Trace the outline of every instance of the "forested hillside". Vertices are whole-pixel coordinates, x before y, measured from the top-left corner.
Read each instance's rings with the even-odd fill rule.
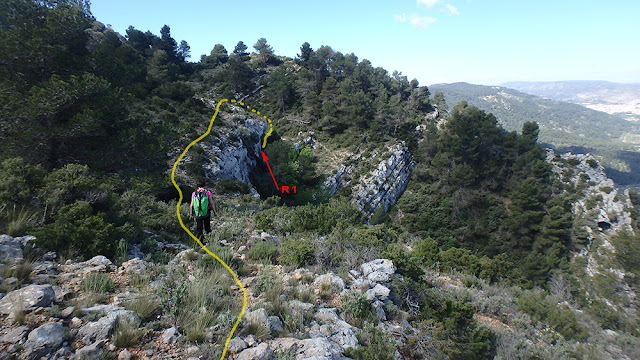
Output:
[[[524,122],[535,121],[540,125],[540,138],[542,142],[559,150],[585,153],[589,152],[598,156],[608,169],[608,174],[619,184],[633,185],[640,182],[639,157],[636,146],[640,129],[637,124],[606,113],[588,109],[580,105],[544,99],[504,87],[475,85],[462,83],[432,85],[431,90],[435,92],[441,91],[449,102],[455,103],[464,100],[488,112],[493,113],[507,130],[519,130]]]
[[[92,17],[88,2],[5,0],[0,5],[0,229],[10,236],[34,235],[36,247],[56,253],[66,272],[78,275],[72,263],[102,254],[119,266],[136,256],[150,270],[130,279],[137,293],[158,296],[155,309],[142,318],[149,335],[174,325],[189,344],[211,344],[218,352],[234,321],[237,290],[227,283],[225,271],[184,233],[175,215],[179,195],[170,182],[171,167],[185,147],[205,131],[220,98],[246,102],[272,120],[274,130],[264,150],[274,174],[252,149],[263,139],[246,125],[252,113],[225,103],[208,139],[193,147],[178,167],[178,183],[188,198],[198,180],[206,180],[221,213],[203,242],[222,257],[254,292],[250,308],[280,319],[281,330],[271,332],[244,322],[239,333],[264,342],[286,336],[300,340],[313,334],[313,318],[288,307],[295,298],[318,308],[338,307],[358,346],[344,352],[353,359],[405,358],[483,359],[488,358],[633,358],[638,354],[640,326],[635,297],[640,277],[637,194],[615,190],[595,159],[549,154],[538,142],[539,137],[559,147],[609,149],[629,128],[619,121],[602,125],[584,110],[538,103],[522,94],[476,93],[476,98],[508,99],[511,108],[497,107],[490,113],[447,93],[443,96],[397,72],[391,73],[352,53],[343,53],[326,45],[303,43],[295,59],[278,55],[265,38],[257,38],[252,50],[241,40],[231,50],[213,43],[211,53],[191,62],[188,42],[173,39],[169,25],[147,31],[130,27],[122,35]],[[367,195],[388,190],[390,179],[377,176],[396,166],[394,149],[401,149],[409,173],[405,192],[392,205],[363,208],[355,201],[362,178],[376,185]],[[213,177],[211,147],[238,144],[253,163],[248,179]],[[14,264],[3,258],[0,297],[36,280],[19,272],[27,261]],[[362,282],[363,265],[382,258],[393,261],[392,279]],[[318,274],[329,274],[343,282],[339,289],[318,285],[312,294],[300,291]],[[325,182],[341,170],[350,174],[332,194]],[[299,189],[295,197],[275,190],[273,179]],[[110,301],[108,297],[93,296],[90,304],[75,298],[77,308]],[[187,226],[193,227],[187,203],[179,208]],[[191,279],[191,270],[210,277],[207,284]],[[386,296],[364,294],[380,286],[386,289]],[[6,331],[21,319],[6,315]],[[352,290],[364,285],[362,292],[340,293],[346,283]],[[581,119],[569,124],[561,110]],[[198,250],[175,254],[185,244]],[[207,338],[204,334],[214,328],[221,334]],[[531,113],[530,101],[543,110]],[[125,347],[143,348],[136,340]],[[217,313],[198,313],[203,306]],[[85,324],[96,319],[80,315]]]

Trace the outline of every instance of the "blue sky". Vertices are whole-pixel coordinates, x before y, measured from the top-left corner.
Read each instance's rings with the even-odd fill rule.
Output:
[[[215,44],[222,43],[230,52],[241,39],[251,50],[258,38],[265,37],[278,55],[296,57],[303,42],[308,41],[314,49],[326,44],[343,53],[352,53],[392,72],[397,69],[410,79],[417,78],[421,85],[459,81],[491,85],[511,81],[605,80],[616,82],[640,82],[640,0],[581,1],[571,0],[506,1],[502,0],[437,0],[357,1],[353,0],[293,1],[263,1],[245,0],[241,2],[222,1],[114,0],[92,0],[91,9],[97,19],[123,34],[128,26],[157,34],[164,24],[170,25],[172,35],[177,41],[186,40],[191,46],[193,62],[199,60],[201,54],[208,54]]]

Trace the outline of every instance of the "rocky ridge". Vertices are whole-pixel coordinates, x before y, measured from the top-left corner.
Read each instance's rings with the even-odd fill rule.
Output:
[[[632,304],[637,295],[625,280],[626,274],[624,270],[613,265],[611,261],[618,250],[611,241],[611,237],[622,232],[634,233],[630,211],[634,207],[630,200],[629,190],[623,190],[616,187],[613,181],[606,176],[604,169],[591,154],[575,154],[571,153],[555,154],[552,150],[548,150],[547,160],[552,166],[552,171],[566,184],[581,191],[581,195],[572,205],[572,212],[574,216],[574,223],[578,229],[584,231],[587,243],[574,254],[573,261],[584,259],[586,264],[585,271],[588,281],[597,281],[599,277],[611,275],[611,279],[615,282],[619,294],[623,294]],[[606,298],[601,299],[613,308],[615,304]],[[623,307],[617,310],[628,311],[635,314],[635,310]]]

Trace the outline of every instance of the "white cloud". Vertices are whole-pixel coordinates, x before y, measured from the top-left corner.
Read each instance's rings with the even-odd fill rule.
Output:
[[[429,8],[436,4],[439,0],[416,0],[417,6],[421,6],[421,5],[427,8]]]
[[[404,23],[408,22],[412,24],[415,29],[422,29],[426,27],[430,24],[435,22],[437,20],[434,18],[429,16],[425,17],[418,16],[417,14],[412,14],[409,16],[404,13],[400,15],[398,14],[394,14],[394,18],[396,22]]]
[[[454,6],[450,4],[446,4],[446,10],[450,13],[448,14],[458,16],[459,14],[459,13],[458,9]]]
[[[406,14],[403,13],[402,15],[394,14],[394,19],[399,22],[404,23],[407,21],[407,17]]]
[[[431,17],[420,17],[416,15],[412,15],[410,19],[411,24],[413,24],[414,28],[419,29],[421,29],[426,27],[430,24],[435,22],[436,20],[435,18]]]

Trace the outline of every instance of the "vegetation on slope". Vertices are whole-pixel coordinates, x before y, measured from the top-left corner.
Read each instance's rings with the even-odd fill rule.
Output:
[[[267,167],[257,169],[252,183],[265,198],[257,201],[246,194],[230,201],[247,212],[234,215],[243,222],[218,226],[207,242],[247,240],[242,227],[267,230],[282,239],[279,245],[252,248],[251,259],[292,267],[315,266],[343,273],[373,258],[392,258],[405,280],[395,288],[406,297],[397,306],[414,313],[410,324],[437,338],[454,342],[447,354],[453,358],[484,358],[493,354],[497,343],[493,335],[474,320],[474,300],[465,295],[446,297],[432,290],[428,275],[441,270],[461,273],[488,286],[517,286],[504,309],[517,306],[563,341],[582,341],[588,336],[572,310],[544,293],[559,276],[571,277],[570,252],[576,248],[578,228],[572,221],[571,204],[579,195],[579,189],[569,189],[554,180],[538,141],[539,125],[523,120],[515,133],[503,130],[494,116],[462,101],[436,124],[426,120],[435,103],[444,111],[445,99],[399,73],[390,74],[351,54],[345,55],[324,45],[315,50],[305,42],[296,60],[277,56],[264,38],[258,40],[251,55],[242,41],[229,53],[220,43],[197,63],[188,63],[189,49],[187,42],[176,43],[165,25],[158,36],[129,27],[125,38],[95,21],[84,2],[9,0],[0,4],[0,72],[2,129],[0,180],[0,226],[15,235],[36,234],[41,247],[87,258],[99,253],[115,258],[129,244],[149,242],[143,229],[168,239],[188,241],[174,216],[177,195],[166,174],[174,154],[203,131],[212,110],[200,99],[249,98],[255,107],[272,114],[276,130],[266,150],[278,177],[304,188],[295,202],[275,195]],[[324,196],[318,190],[322,182],[316,168],[317,155],[310,147],[292,151],[291,140],[311,129],[325,146],[357,153],[378,149],[386,143],[404,140],[418,163],[407,191],[389,214],[378,213],[373,225],[365,225],[359,211],[345,198]],[[638,320],[622,321],[615,312],[600,324],[635,334]],[[247,187],[228,181],[216,183],[216,199]],[[194,183],[203,172],[195,166],[184,169]],[[634,260],[623,256],[616,259],[626,268],[637,270]],[[619,238],[620,245],[630,249],[638,238]],[[234,268],[243,274],[242,262],[236,262]],[[183,219],[188,219],[186,206],[182,205]]]
[[[510,131],[519,130],[526,121],[537,121],[540,127],[540,140],[560,151],[572,151],[582,153],[592,152],[602,159],[610,177],[619,184],[640,184],[640,157],[634,146],[635,142],[634,137],[640,134],[640,129],[637,124],[621,119],[616,116],[585,108],[579,105],[544,99],[503,87],[475,85],[462,83],[431,85],[431,91],[442,92],[449,103],[456,103],[464,100],[471,104],[495,115],[503,126]]]

